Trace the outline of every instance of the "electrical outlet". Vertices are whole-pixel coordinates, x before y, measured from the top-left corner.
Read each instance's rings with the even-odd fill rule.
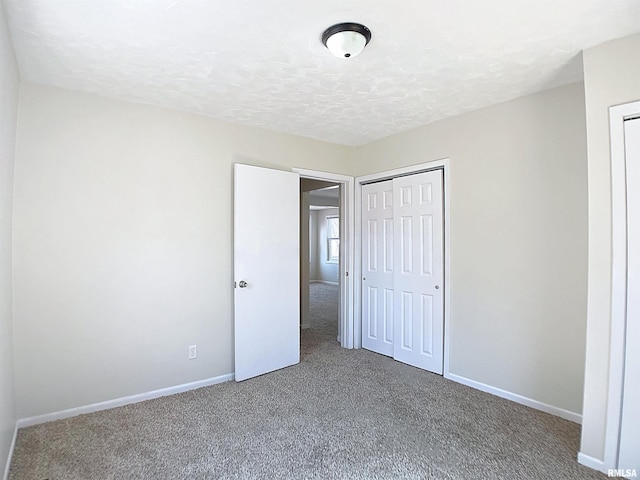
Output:
[[[188,348],[188,359],[196,359],[197,357],[197,345],[190,345]]]

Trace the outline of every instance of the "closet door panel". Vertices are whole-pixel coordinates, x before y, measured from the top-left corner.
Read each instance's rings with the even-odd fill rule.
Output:
[[[363,186],[362,191],[362,238],[362,270],[362,314],[363,322],[362,347],[389,356],[393,356],[394,324],[394,288],[393,284],[394,256],[393,186],[391,181],[387,181]]]
[[[396,331],[393,354],[395,359],[439,374],[443,372],[443,336],[444,332],[443,311],[444,293],[443,284],[444,275],[443,264],[443,185],[442,171],[438,170],[393,179],[393,189],[395,196],[394,209],[395,239],[398,246],[395,253],[396,263],[400,266],[394,272],[393,285],[396,302]]]

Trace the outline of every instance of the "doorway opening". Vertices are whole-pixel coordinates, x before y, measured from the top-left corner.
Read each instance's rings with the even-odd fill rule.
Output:
[[[309,241],[301,246],[302,257],[304,257],[305,265],[301,265],[301,287],[303,297],[308,295],[308,300],[301,301],[301,328],[322,328],[328,325],[335,331],[335,336],[339,342],[338,322],[339,318],[340,252],[340,185],[328,182],[328,185],[322,188],[316,188],[318,181],[301,178],[301,189],[303,214],[308,220],[308,226],[300,224],[302,229],[308,230]],[[308,203],[308,214],[305,208]]]
[[[331,331],[332,341],[345,348],[353,348],[353,333],[352,282],[348,272],[352,269],[351,241],[353,233],[353,177],[322,172],[294,169],[300,176],[300,315],[301,337],[310,329],[323,330],[328,336]]]
[[[301,178],[300,185],[301,206],[300,237],[301,264],[300,269],[300,297],[301,340],[303,344],[306,336],[311,335],[325,337],[325,341],[340,342],[339,324],[340,298],[340,228],[341,216],[340,207],[341,185],[333,182]],[[303,332],[309,329],[313,332]]]

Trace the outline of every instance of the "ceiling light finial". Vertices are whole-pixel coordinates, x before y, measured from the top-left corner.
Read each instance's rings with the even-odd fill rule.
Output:
[[[322,35],[322,42],[331,52],[335,56],[341,58],[347,58],[354,57],[361,53],[362,51],[369,42],[371,38],[371,32],[366,26],[356,23],[347,22],[334,25],[326,29]]]

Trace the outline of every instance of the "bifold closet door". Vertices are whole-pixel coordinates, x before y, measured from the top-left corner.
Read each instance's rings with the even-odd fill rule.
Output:
[[[399,361],[441,374],[443,370],[443,185],[442,170],[436,170],[363,186],[362,193],[362,319],[362,344],[364,348],[393,357]]]
[[[362,285],[362,347],[389,356],[393,356],[393,328],[394,308],[393,269],[394,255],[393,226],[393,187],[392,180],[362,186],[362,270],[363,274]]]
[[[427,172],[393,179],[394,205],[394,263],[396,267],[394,271],[394,359],[441,375],[443,371],[443,341],[444,337],[443,294],[443,178],[441,170]]]

